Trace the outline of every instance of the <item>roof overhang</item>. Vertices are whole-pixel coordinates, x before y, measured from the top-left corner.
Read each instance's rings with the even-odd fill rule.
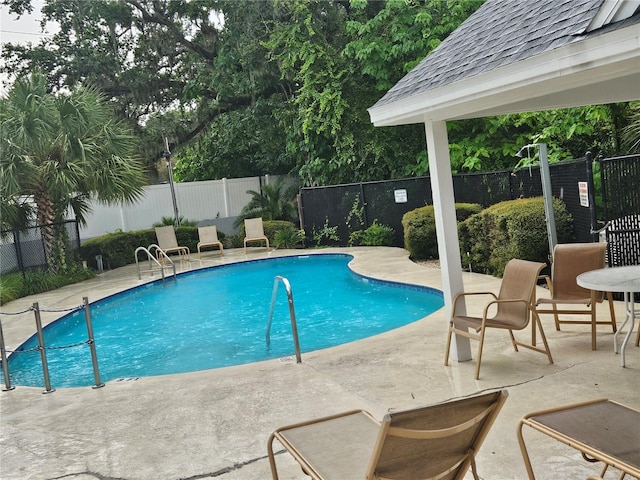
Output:
[[[628,101],[640,99],[640,24],[590,37],[516,63],[396,101],[368,108],[372,123],[376,126],[387,126],[422,123],[426,120],[441,121],[492,116],[503,114],[554,109]]]

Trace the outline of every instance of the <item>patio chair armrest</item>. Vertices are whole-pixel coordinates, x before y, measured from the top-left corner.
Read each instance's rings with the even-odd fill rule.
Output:
[[[525,303],[525,304],[529,310],[536,311],[532,307],[529,301],[522,299],[505,299],[501,300],[497,299],[486,304],[483,313],[483,321],[487,319],[488,312],[490,308],[494,305],[512,303]]]
[[[457,304],[459,299],[460,299],[467,296],[488,295],[492,296],[495,300],[498,297],[492,292],[487,291],[483,291],[481,292],[463,292],[456,295],[453,300],[452,315],[450,316],[455,317]]]
[[[553,283],[551,277],[548,275],[540,275],[539,277],[538,275],[538,280],[545,280],[546,283],[548,288],[549,288],[550,296],[553,297]]]
[[[515,303],[523,302],[528,305],[531,306],[529,301],[524,299],[498,299],[491,301],[488,305],[494,304]]]

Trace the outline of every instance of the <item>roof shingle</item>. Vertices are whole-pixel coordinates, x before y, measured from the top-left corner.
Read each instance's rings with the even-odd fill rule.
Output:
[[[605,0],[488,0],[472,15],[411,71],[386,93],[374,106],[380,106],[495,69],[563,46],[583,38],[587,27]]]

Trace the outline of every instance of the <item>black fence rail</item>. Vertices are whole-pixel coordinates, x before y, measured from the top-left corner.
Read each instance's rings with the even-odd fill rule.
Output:
[[[335,227],[339,240],[329,241],[325,238],[321,245],[347,245],[350,232],[368,228],[374,221],[391,227],[395,230],[394,246],[404,246],[402,220],[404,213],[419,207],[433,204],[430,177],[419,177],[407,179],[358,183],[325,187],[310,187],[301,189],[302,226],[309,236],[321,231],[325,225]],[[543,196],[539,166],[533,166],[520,169],[458,175],[453,175],[453,181],[455,201],[459,203],[477,203],[485,207],[507,200]],[[563,200],[574,221],[574,242],[590,242],[594,239],[593,230],[598,227],[593,223],[596,217],[595,206],[584,191],[593,191],[590,157],[557,163],[550,165],[552,192],[554,196]],[[635,183],[636,191],[640,182],[637,177],[631,183]],[[355,215],[360,209],[364,212],[361,216]]]
[[[80,239],[78,223],[74,219],[47,225],[40,225],[21,229],[0,231],[0,275],[12,272],[19,272],[23,274],[29,271],[47,270],[49,264],[48,259],[52,254],[51,249],[46,246],[46,238],[54,238],[56,243],[56,251],[60,253],[59,242],[63,242],[63,252],[67,261],[79,262]]]

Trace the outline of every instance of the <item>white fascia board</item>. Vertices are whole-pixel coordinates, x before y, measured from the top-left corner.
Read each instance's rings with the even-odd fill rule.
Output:
[[[605,0],[597,13],[585,31],[592,31],[612,23],[631,17],[640,6],[640,0]]]
[[[586,87],[624,77],[631,78],[640,75],[640,25],[635,25],[590,38],[472,77],[441,87],[393,102],[368,109],[372,123],[376,126],[388,126],[421,123],[427,118],[434,120],[449,120],[501,114],[588,105],[595,104]],[[566,100],[555,107],[545,106],[544,97],[561,94],[576,89],[586,90],[579,96],[566,95]],[[599,97],[604,99],[596,103],[606,103],[629,100],[629,92],[612,91],[599,92]],[[514,106],[529,107],[536,97],[540,107],[527,110],[513,110]]]

